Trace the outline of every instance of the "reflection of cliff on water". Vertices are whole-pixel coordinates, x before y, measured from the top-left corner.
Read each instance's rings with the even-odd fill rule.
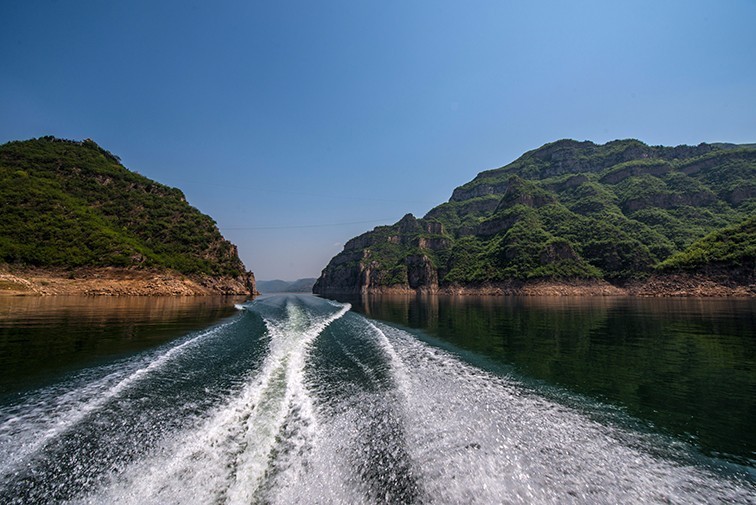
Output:
[[[233,304],[245,298],[215,297],[96,297],[63,296],[59,297],[0,297],[0,394],[11,393],[15,390],[41,383],[68,369],[96,363],[100,360],[138,352],[208,325],[235,312]]]
[[[457,297],[413,296],[373,296],[347,300],[369,317],[419,329],[456,347],[514,367],[517,373],[627,408],[630,413],[681,435],[697,440],[703,448],[726,447],[731,454],[749,458],[756,449],[756,435],[751,423],[756,416],[756,343],[753,331],[756,326],[756,301],[745,299],[653,299],[612,297]]]

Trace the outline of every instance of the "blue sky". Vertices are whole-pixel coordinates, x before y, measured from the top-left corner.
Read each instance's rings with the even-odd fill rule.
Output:
[[[599,142],[632,137],[654,145],[697,144],[701,142],[756,142],[756,6],[753,0],[708,1],[412,1],[150,1],[4,0],[0,22],[0,142],[49,135],[74,139],[91,138],[120,157],[128,168],[184,191],[191,204],[215,218],[225,236],[238,245],[243,261],[261,279],[315,277],[348,239],[381,224],[392,224],[408,211],[421,216],[482,170],[498,167],[547,142],[567,138]]]

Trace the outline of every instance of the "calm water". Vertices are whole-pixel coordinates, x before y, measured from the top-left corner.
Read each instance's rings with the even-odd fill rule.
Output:
[[[17,503],[753,503],[756,492],[753,461],[754,315],[752,303],[602,300],[474,299],[409,299],[355,300],[351,304],[302,295],[278,295],[256,299],[237,311],[232,304],[154,309],[146,298],[141,308],[111,310],[106,304],[84,310],[49,306],[6,309],[3,321],[3,393],[0,412],[0,503]]]
[[[30,388],[53,382],[78,369],[132,355],[182,336],[193,330],[204,328],[222,318],[235,313],[234,304],[243,302],[245,298],[213,297],[24,297],[0,296],[0,400],[7,395],[17,395]]]

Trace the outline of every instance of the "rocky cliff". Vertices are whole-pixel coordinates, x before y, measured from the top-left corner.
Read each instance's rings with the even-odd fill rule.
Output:
[[[434,208],[420,219],[408,214],[394,225],[378,227],[347,242],[342,252],[332,259],[313,288],[319,294],[382,292],[466,292],[519,293],[540,285],[538,292],[561,291],[565,294],[592,293],[596,294],[647,293],[642,286],[663,285],[670,294],[668,279],[705,274],[705,266],[683,269],[680,262],[666,261],[685,254],[708,234],[742,224],[756,213],[756,146],[725,144],[668,147],[647,145],[637,140],[612,141],[604,145],[563,139],[527,153],[503,168],[481,172],[471,181],[455,189],[449,201]],[[741,280],[728,284],[726,273],[744,269],[733,264],[716,266],[717,285],[743,286],[748,293],[754,280],[733,275]],[[746,247],[742,260],[747,266],[755,253]],[[753,226],[744,228],[746,237],[753,234]]]

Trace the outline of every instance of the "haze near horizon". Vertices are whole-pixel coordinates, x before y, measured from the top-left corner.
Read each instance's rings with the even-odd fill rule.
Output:
[[[695,1],[614,3],[598,2],[387,2],[216,2],[136,2],[113,4],[90,1],[10,3],[0,20],[0,41],[5,67],[0,76],[0,142],[50,135],[74,139],[91,138],[121,158],[127,167],[160,182],[182,189],[191,204],[215,218],[225,237],[238,245],[241,258],[260,280],[314,278],[348,239],[381,224],[394,223],[409,211],[420,217],[481,171],[505,165],[527,151],[563,137],[602,143],[619,138],[637,138],[651,145],[697,144],[701,142],[754,143],[756,139],[755,3],[742,0],[723,4]]]

